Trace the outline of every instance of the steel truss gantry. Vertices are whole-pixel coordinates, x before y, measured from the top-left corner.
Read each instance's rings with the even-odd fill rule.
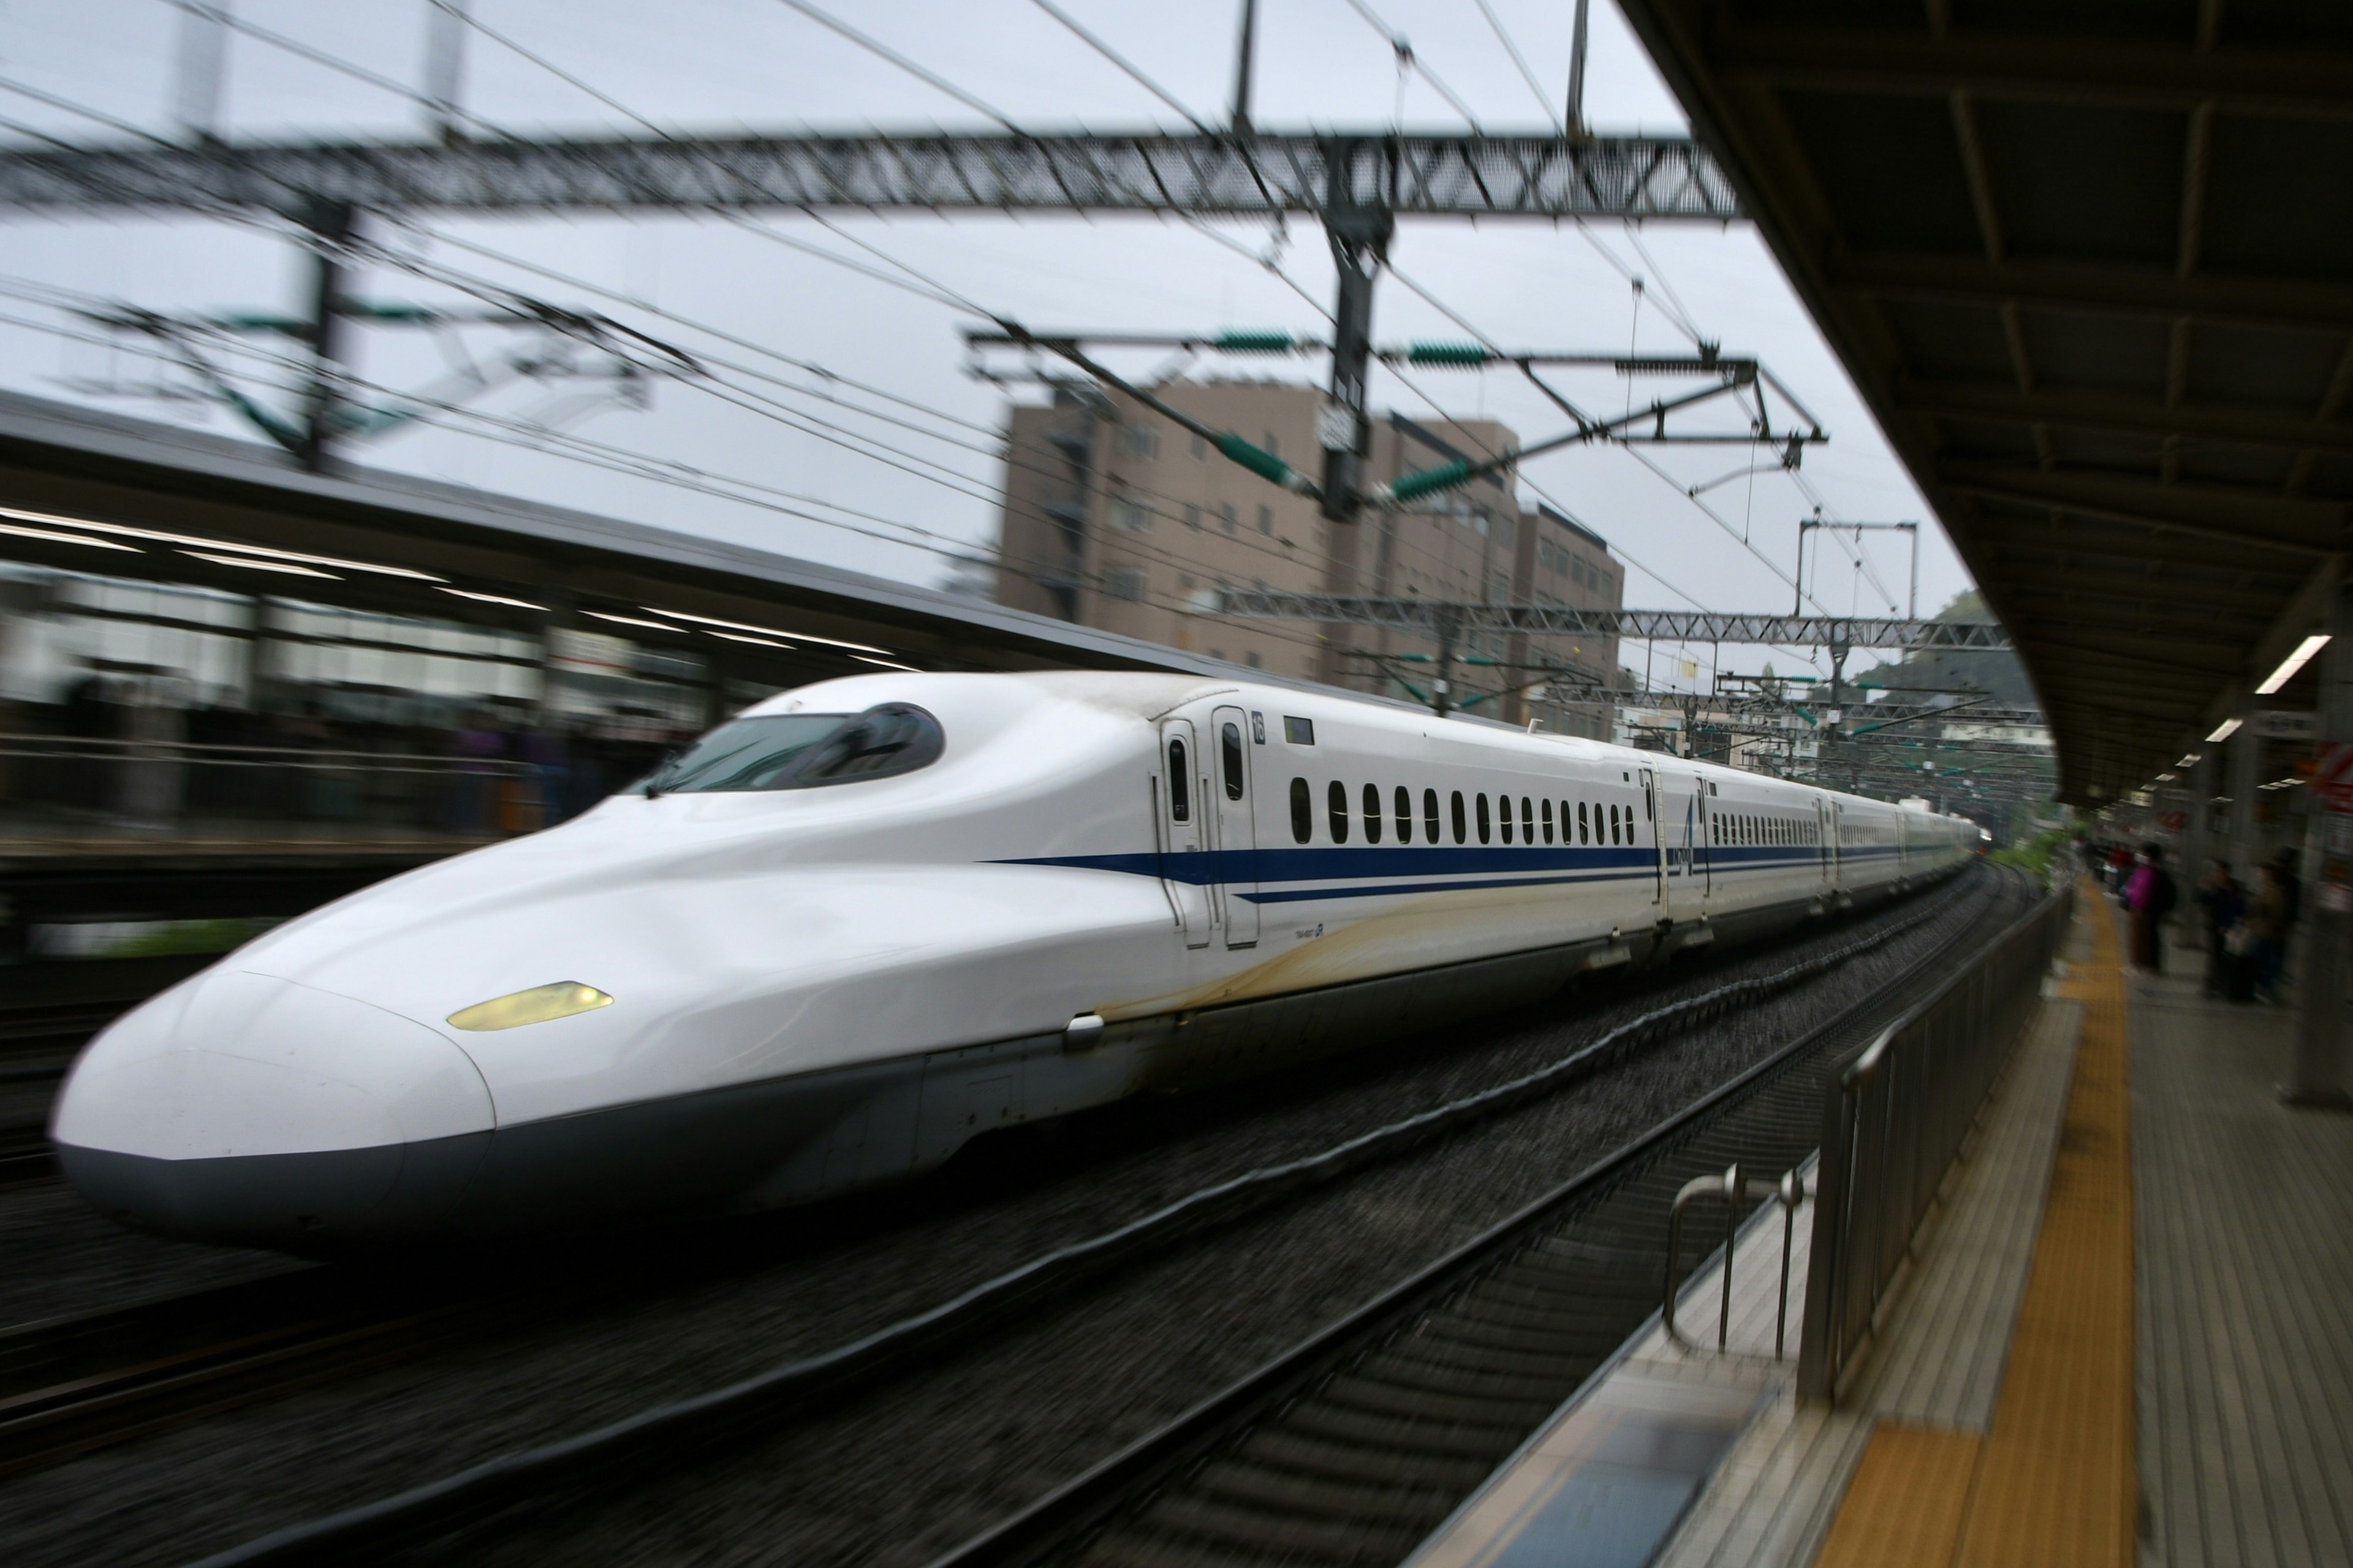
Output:
[[[1635,137],[1571,140],[1554,135],[1265,132],[1218,134],[996,133],[698,136],[393,142],[241,142],[201,145],[20,150],[0,154],[0,210],[259,209],[301,216],[322,201],[369,211],[892,210],[1177,214],[1200,216],[1332,216],[1336,204],[1403,216],[1736,220],[1743,216],[1734,189],[1715,159],[1689,139]]]
[[[1492,633],[1614,637],[1643,640],[1915,650],[2003,650],[2012,647],[2007,628],[1995,623],[1663,610],[1577,608],[1551,605],[1472,603],[1322,595],[1228,588],[1218,593],[1214,613],[1230,617],[1299,620],[1392,628],[1430,636]]]

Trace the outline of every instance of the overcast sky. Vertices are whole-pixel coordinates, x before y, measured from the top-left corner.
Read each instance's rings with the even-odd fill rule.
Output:
[[[967,375],[957,309],[716,218],[451,219],[403,228],[375,220],[367,235],[430,268],[605,312],[710,358],[733,389],[665,380],[644,412],[619,406],[596,382],[520,383],[469,401],[499,426],[410,426],[355,450],[354,460],[762,546],[898,579],[938,583],[953,552],[993,539],[1001,463],[988,451],[1007,394]],[[1852,521],[1927,518],[1926,506],[1755,234],[1745,226],[1483,225],[1406,219],[1391,262],[1492,338],[1512,347],[1684,352],[1679,315],[1730,353],[1758,355],[1831,431],[1802,471],[1831,516]],[[474,0],[474,17],[635,113],[675,130],[990,129],[979,111],[776,0]],[[1185,223],[1141,218],[811,218],[780,214],[758,220],[771,234],[888,274],[892,263],[1031,326],[1155,331],[1325,327],[1309,301],[1253,258],[1279,244],[1265,223],[1218,225],[1229,246]],[[1577,449],[1529,460],[1523,499],[1547,498],[1606,537],[1628,563],[1629,605],[1786,611],[1799,522],[1816,503],[1771,463],[1691,499],[1684,488],[1744,468],[1741,447],[1643,448],[1665,478],[1624,448]],[[822,0],[818,3],[1026,129],[1185,127],[1184,119],[1027,0]],[[34,285],[168,311],[298,308],[308,282],[304,255],[266,226],[114,216],[0,222],[0,294]],[[181,10],[168,0],[0,0],[0,119],[77,142],[127,135],[5,89],[21,83],[161,135],[174,136]],[[1254,118],[1263,128],[1384,128],[1397,122],[1400,86],[1394,49],[1347,0],[1261,0]],[[1491,130],[1535,130],[1561,110],[1573,0],[1488,0],[1545,92],[1541,104],[1475,0],[1372,0],[1374,9]],[[426,123],[417,101],[248,36],[230,37],[220,121],[228,138],[414,138]],[[216,406],[106,395],[99,388],[187,380],[145,361],[10,321],[79,327],[63,309],[0,297],[0,381],[14,388],[247,435]],[[1188,5],[1060,2],[1206,121],[1223,120],[1231,88],[1235,0]],[[421,86],[427,0],[235,0],[237,18],[406,86]],[[477,32],[466,37],[462,105],[500,132],[573,134],[638,130],[620,112]],[[1586,103],[1597,131],[1681,133],[1683,121],[1610,0],[1595,0]],[[1414,416],[1487,415],[1538,441],[1563,423],[1516,375],[1415,372],[1411,388],[1378,372],[1374,401]],[[1831,545],[1807,585],[1824,610],[1900,614],[1910,564],[1899,534],[1862,537],[1876,584]],[[427,388],[449,374],[454,345],[425,333],[361,332],[353,369],[385,388]],[[711,478],[698,491],[527,449],[516,423],[543,420],[598,447],[686,465]],[[612,298],[617,294],[903,398],[838,393],[919,429],[828,405],[820,377]],[[1375,308],[1377,342],[1465,335],[1409,289],[1385,279]],[[1334,274],[1318,229],[1293,222],[1279,264],[1315,300],[1329,303]],[[1933,524],[1921,552],[1920,605],[1933,611],[1968,581]],[[453,304],[462,291],[388,266],[360,280],[370,298]],[[1405,125],[1460,131],[1463,118],[1417,72],[1402,84]],[[898,468],[787,426],[787,411],[901,449]],[[461,336],[465,358],[488,364],[522,340],[489,327]],[[1586,406],[1607,409],[1628,391],[1606,375],[1568,384]],[[1224,367],[1320,383],[1321,362],[1250,362]],[[1789,654],[1733,650],[1727,668],[1793,667]],[[1709,655],[1661,648],[1655,675],[1680,686],[1680,659]],[[560,283],[469,246],[577,279]],[[791,513],[707,494],[759,495]]]

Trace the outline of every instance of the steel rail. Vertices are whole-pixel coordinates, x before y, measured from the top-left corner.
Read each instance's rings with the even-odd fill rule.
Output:
[[[1010,1568],[1058,1556],[1182,1471],[1229,1443],[1261,1415],[1308,1397],[1311,1387],[1387,1335],[1414,1322],[1556,1226],[1582,1201],[1621,1189],[1653,1160],[1690,1139],[1718,1115],[1736,1113],[1764,1086],[1810,1058],[1818,1062],[1862,1021],[1885,1010],[1889,999],[1878,994],[1862,997],[1699,1100],[1359,1308],[1081,1476],[930,1563],[927,1568]],[[1658,1321],[1655,1257],[1633,1270],[1650,1286],[1623,1325],[1638,1334]],[[1816,1118],[1810,1095],[1799,1119],[1810,1135]],[[1604,1355],[1578,1386],[1588,1385],[1614,1359]],[[1704,1257],[1691,1270],[1695,1275],[1707,1266]]]

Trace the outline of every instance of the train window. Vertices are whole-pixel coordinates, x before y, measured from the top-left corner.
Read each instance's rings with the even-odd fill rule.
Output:
[[[1190,819],[1189,798],[1190,777],[1185,743],[1181,740],[1172,739],[1167,745],[1167,771],[1170,816],[1174,823],[1187,823]]]
[[[1238,723],[1227,722],[1221,726],[1220,740],[1224,792],[1229,800],[1240,801],[1244,795],[1244,755],[1240,731]]]
[[[1451,792],[1451,822],[1453,841],[1458,845],[1463,844],[1467,838],[1465,815],[1464,797],[1460,791]]]
[[[647,780],[646,794],[770,791],[818,787],[891,777],[916,771],[937,760],[944,747],[944,736],[935,717],[909,703],[881,704],[857,714],[786,714],[741,718],[717,727]]]
[[[1291,826],[1296,843],[1306,844],[1312,841],[1313,826],[1312,792],[1304,777],[1294,777],[1290,787]]]
[[[1346,844],[1349,835],[1349,808],[1345,786],[1336,780],[1329,784],[1327,792],[1328,813],[1333,841],[1336,844]]]
[[[1577,805],[1577,841],[1581,844],[1588,843],[1588,813],[1587,803],[1580,800]]]
[[[1402,845],[1412,841],[1412,803],[1410,791],[1404,786],[1398,786],[1394,792],[1394,802],[1398,841]]]
[[[1521,800],[1521,823],[1523,843],[1533,845],[1535,841],[1535,816],[1531,799],[1524,795]]]
[[[1541,816],[1543,841],[1549,846],[1554,840],[1554,813],[1552,801],[1548,799],[1542,803]]]
[[[1506,844],[1514,842],[1514,823],[1510,797],[1500,794],[1497,797],[1497,806],[1500,816],[1500,831],[1502,841]],[[1482,805],[1485,799],[1482,796]]]
[[[1379,844],[1382,835],[1382,815],[1379,791],[1377,786],[1369,783],[1363,786],[1362,795],[1366,841],[1369,844]]]
[[[1482,845],[1490,842],[1491,829],[1491,817],[1489,797],[1482,792],[1474,796],[1478,839]]]
[[[1424,822],[1427,841],[1434,845],[1440,841],[1440,821],[1439,798],[1434,789],[1425,789],[1423,795]]]
[[[1315,744],[1313,720],[1293,716],[1285,716],[1283,721],[1285,740],[1288,743],[1305,746]]]
[[[1609,841],[1613,845],[1620,844],[1620,813],[1618,805],[1613,803],[1609,807]]]

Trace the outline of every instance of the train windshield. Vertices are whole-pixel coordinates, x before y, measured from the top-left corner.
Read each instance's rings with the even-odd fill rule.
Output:
[[[807,788],[893,776],[929,765],[942,752],[944,739],[934,716],[909,703],[886,703],[857,714],[786,714],[741,718],[714,729],[648,778],[646,794],[765,791]]]

